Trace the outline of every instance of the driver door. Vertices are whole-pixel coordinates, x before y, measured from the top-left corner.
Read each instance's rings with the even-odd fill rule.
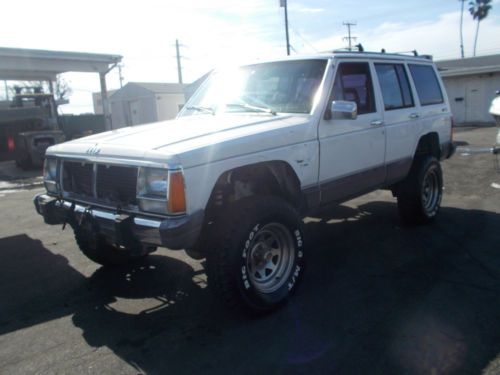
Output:
[[[382,111],[382,107],[376,98],[372,79],[373,73],[373,68],[369,62],[338,62],[333,86],[325,115],[319,124],[320,164],[319,178],[321,193],[321,204],[345,200],[364,193],[383,184],[386,177],[386,172],[384,163],[386,138]],[[355,102],[357,106],[357,117],[353,119],[349,118],[336,118],[335,113],[330,113],[331,102],[340,100]]]

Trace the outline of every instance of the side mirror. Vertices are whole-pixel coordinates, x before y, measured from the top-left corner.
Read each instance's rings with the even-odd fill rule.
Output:
[[[351,119],[353,120],[357,118],[357,103],[349,101],[331,101],[331,108],[332,118],[337,119]]]

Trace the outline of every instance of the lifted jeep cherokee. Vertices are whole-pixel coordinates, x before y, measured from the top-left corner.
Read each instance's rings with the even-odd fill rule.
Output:
[[[250,64],[231,70],[214,72],[189,101],[175,120],[116,130],[53,146],[47,150],[44,174],[46,192],[35,197],[36,208],[48,224],[68,223],[73,228],[78,245],[84,254],[94,261],[106,266],[142,258],[160,246],[185,250],[194,258],[205,258],[209,284],[224,301],[243,310],[264,312],[282,305],[295,290],[302,275],[306,249],[302,217],[321,206],[341,202],[380,188],[390,188],[397,199],[400,216],[406,222],[416,224],[428,223],[437,216],[442,198],[443,182],[440,161],[452,155],[452,118],[445,90],[433,62],[429,58],[387,54],[350,52],[325,54]]]

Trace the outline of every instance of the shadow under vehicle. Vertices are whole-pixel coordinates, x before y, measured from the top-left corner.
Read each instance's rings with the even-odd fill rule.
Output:
[[[307,219],[305,226],[309,237],[313,238],[308,265],[313,272],[308,272],[299,290],[300,298],[292,300],[284,310],[259,319],[240,318],[213,303],[206,287],[206,275],[198,262],[187,263],[168,254],[154,255],[140,263],[108,270],[100,267],[87,278],[68,264],[63,257],[43,248],[41,242],[21,237],[0,239],[0,258],[4,271],[0,276],[1,286],[15,298],[8,298],[0,309],[0,333],[12,332],[65,316],[71,316],[69,323],[82,330],[77,339],[59,337],[62,346],[73,348],[65,359],[53,366],[70,366],[74,373],[88,373],[89,359],[77,360],[89,345],[96,349],[90,361],[111,360],[100,348],[106,348],[129,365],[127,373],[176,374],[190,373],[217,374],[275,373],[296,374],[452,374],[475,373],[495,374],[493,361],[500,351],[499,329],[500,258],[495,246],[499,239],[500,216],[497,212],[444,207],[434,227],[401,227],[393,203],[375,201],[355,207],[340,206]],[[47,345],[37,351],[50,350]]]

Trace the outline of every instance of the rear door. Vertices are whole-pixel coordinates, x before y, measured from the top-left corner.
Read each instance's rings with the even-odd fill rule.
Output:
[[[376,80],[380,89],[383,103],[385,128],[387,136],[386,152],[385,161],[387,173],[387,182],[392,182],[404,177],[410,169],[412,161],[412,156],[415,140],[419,133],[420,121],[420,110],[416,105],[409,79],[409,74],[406,64],[401,61],[387,61],[374,62],[376,74]]]
[[[328,102],[328,108],[333,100],[355,101],[358,108],[358,115],[356,119],[342,119],[323,117],[319,124],[320,159],[320,169],[319,177],[321,192],[321,203],[343,200],[369,190],[382,184],[385,179],[385,168],[384,164],[385,148],[385,132],[380,105],[377,101],[372,79],[373,73],[373,67],[369,62],[349,61],[341,61],[337,64],[334,83]]]
[[[451,141],[451,127],[452,117],[448,103],[444,86],[440,80],[437,70],[433,64],[425,63],[409,62],[408,65],[412,82],[415,89],[416,97],[419,107],[419,120],[421,128],[420,134],[425,134],[433,132],[438,133],[439,139],[441,146],[448,145]],[[416,138],[413,150],[415,150],[418,140]]]

